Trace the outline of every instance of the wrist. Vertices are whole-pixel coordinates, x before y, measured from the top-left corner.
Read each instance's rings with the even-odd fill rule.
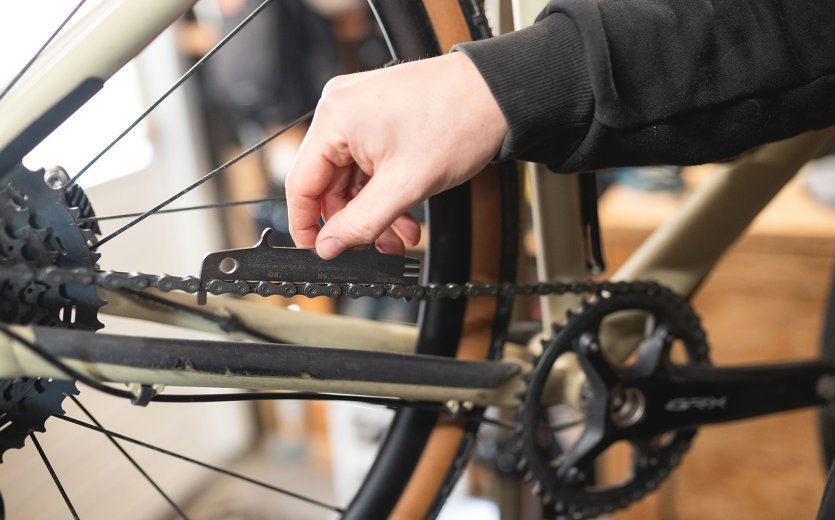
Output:
[[[501,109],[488,84],[473,61],[464,52],[452,52],[439,59],[446,60],[450,75],[447,77],[456,78],[454,87],[458,94],[453,97],[462,103],[458,106],[467,109],[459,111],[468,117],[483,144],[489,149],[488,154],[491,159],[499,153],[508,132],[508,123]]]
[[[493,38],[459,45],[455,48],[468,56],[477,67],[502,110],[509,128],[503,143],[500,158],[517,158],[551,164],[571,154],[588,129],[594,110],[594,100],[582,42],[574,22],[562,14],[553,14],[530,27]]]

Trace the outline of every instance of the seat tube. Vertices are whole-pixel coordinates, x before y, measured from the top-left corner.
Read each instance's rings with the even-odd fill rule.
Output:
[[[582,230],[578,174],[554,174],[542,165],[529,163],[526,168],[531,197],[531,205],[536,254],[537,279],[542,282],[578,280],[588,277],[584,251],[584,242]],[[541,297],[541,312],[544,337],[550,337],[551,323],[563,323],[567,310],[577,307],[579,300],[576,294],[550,295]]]
[[[541,164],[527,163],[525,167],[530,195],[534,238],[536,250],[537,279],[542,282],[555,281],[567,281],[586,278],[587,274],[580,202],[579,180],[577,174],[554,174]],[[544,337],[550,337],[551,324],[563,322],[567,309],[576,307],[578,300],[577,295],[550,295],[541,298],[541,313]],[[536,17],[547,4],[547,0],[512,0],[514,26],[517,30],[533,24]]]

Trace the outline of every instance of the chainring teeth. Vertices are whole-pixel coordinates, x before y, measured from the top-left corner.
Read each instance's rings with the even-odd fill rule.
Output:
[[[535,359],[531,373],[525,374],[526,398],[518,414],[518,427],[516,431],[516,446],[521,452],[519,470],[525,474],[525,479],[534,482],[534,491],[549,508],[560,518],[579,520],[624,509],[659,487],[681,461],[684,454],[690,446],[697,430],[682,430],[675,433],[675,437],[651,456],[633,450],[632,471],[630,477],[615,486],[589,490],[584,484],[576,485],[558,478],[555,469],[542,459],[544,455],[537,441],[537,431],[541,423],[539,397],[552,366],[561,355],[574,349],[576,342],[584,331],[599,325],[606,316],[642,301],[647,302],[643,309],[648,312],[663,312],[677,331],[682,331],[690,357],[690,363],[709,363],[706,336],[697,316],[687,302],[668,289],[651,283],[627,284],[619,283],[595,294],[593,298],[584,300],[578,312],[568,311],[564,325],[554,325],[552,338],[543,342],[543,353]]]

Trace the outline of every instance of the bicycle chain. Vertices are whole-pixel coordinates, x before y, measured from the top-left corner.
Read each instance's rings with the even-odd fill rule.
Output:
[[[99,287],[112,290],[125,289],[139,291],[151,288],[166,292],[177,291],[194,294],[202,290],[214,295],[232,294],[238,296],[257,294],[263,297],[278,296],[288,298],[299,295],[310,298],[347,296],[353,298],[370,297],[418,300],[438,298],[536,296],[570,294],[589,294],[612,289],[616,287],[633,286],[633,290],[644,291],[652,282],[598,282],[590,280],[531,284],[448,283],[444,284],[432,283],[425,285],[375,284],[346,284],[309,282],[224,280],[212,279],[205,282],[194,276],[179,276],[85,269],[65,269],[54,267],[35,268],[23,265],[0,267],[0,280],[12,279],[22,281],[37,281],[49,285],[75,284],[86,285],[94,284]]]

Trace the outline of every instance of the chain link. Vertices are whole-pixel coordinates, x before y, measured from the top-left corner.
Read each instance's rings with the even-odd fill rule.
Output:
[[[68,284],[95,285],[109,290],[127,289],[139,291],[150,288],[166,292],[176,291],[194,294],[203,291],[215,295],[232,294],[238,296],[257,294],[263,297],[277,296],[288,298],[299,295],[310,298],[347,296],[353,298],[391,298],[417,300],[443,298],[461,298],[558,295],[563,294],[588,294],[610,290],[626,284],[622,282],[596,282],[591,280],[529,284],[504,283],[499,285],[486,283],[408,285],[388,284],[345,284],[312,282],[223,280],[213,279],[202,282],[195,276],[178,277],[166,274],[152,274],[84,269],[64,269],[56,267],[36,268],[24,265],[0,266],[0,280],[38,281],[51,286]]]

